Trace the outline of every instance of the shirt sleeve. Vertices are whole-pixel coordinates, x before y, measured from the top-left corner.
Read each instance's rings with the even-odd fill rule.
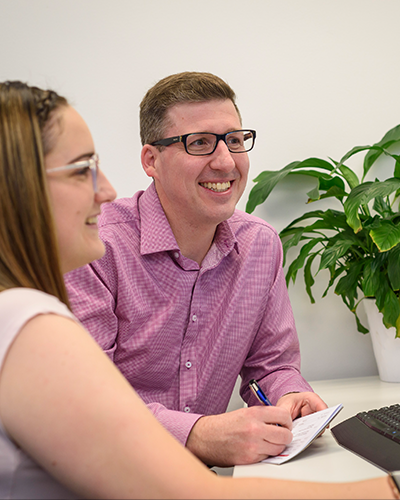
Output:
[[[148,408],[162,425],[180,442],[184,445],[186,445],[187,440],[192,428],[195,424],[203,415],[191,413],[186,413],[174,410],[170,410],[161,404],[154,402],[147,404]]]
[[[266,278],[271,282],[266,292],[265,305],[259,328],[253,342],[241,372],[242,379],[241,392],[242,397],[249,406],[260,404],[249,388],[248,384],[251,379],[256,379],[260,386],[271,401],[275,405],[281,396],[291,392],[313,391],[311,387],[302,376],[300,372],[300,347],[282,265],[282,245],[279,237],[275,232],[273,240],[269,244],[268,252],[271,252],[270,276]]]
[[[75,315],[90,333],[113,362],[116,346],[116,341],[118,333],[118,319],[115,313],[115,299],[109,284],[105,280],[92,265],[87,265],[66,274],[64,277],[72,310]]]

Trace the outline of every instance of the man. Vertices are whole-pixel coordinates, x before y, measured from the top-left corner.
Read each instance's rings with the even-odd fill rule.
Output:
[[[66,279],[73,310],[143,399],[162,424],[206,464],[224,466],[257,462],[271,455],[279,454],[291,440],[291,419],[327,407],[301,376],[299,345],[282,269],[282,250],[278,235],[265,221],[236,210],[236,205],[245,188],[249,166],[248,152],[254,145],[255,131],[243,129],[233,90],[222,79],[207,73],[181,73],[163,79],[148,91],[141,104],[142,167],[154,181],[146,191],[107,205],[99,220],[100,234],[106,245],[106,255],[100,260],[69,274]],[[250,407],[224,414],[239,372],[242,378],[241,395]],[[256,379],[275,407],[262,407],[248,387],[250,379]]]

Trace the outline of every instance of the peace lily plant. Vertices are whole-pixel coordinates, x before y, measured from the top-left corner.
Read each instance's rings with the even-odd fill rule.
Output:
[[[396,337],[400,337],[400,305],[399,300],[400,278],[400,214],[398,210],[400,191],[400,156],[387,149],[400,142],[400,124],[387,132],[381,140],[372,146],[357,146],[344,155],[339,162],[332,159],[309,158],[303,161],[294,161],[278,171],[264,171],[254,180],[256,184],[250,193],[246,208],[247,212],[252,213],[256,206],[264,202],[278,183],[288,176],[299,175],[315,177],[318,185],[308,193],[308,204],[329,198],[338,200],[340,205],[334,202],[341,210],[334,209],[309,211],[294,220],[280,232],[285,263],[289,249],[296,246],[299,252],[289,265],[286,276],[286,283],[294,282],[298,271],[304,267],[305,287],[312,303],[316,303],[311,291],[315,281],[313,271],[329,270],[330,276],[328,284],[323,294],[323,298],[332,287],[355,316],[358,330],[363,333],[369,332],[361,323],[357,313],[357,306],[364,297],[373,297],[382,316],[385,327],[396,327]],[[365,181],[365,177],[380,156],[385,155],[394,160],[393,177],[384,180]],[[349,158],[361,152],[365,154],[361,179],[345,164]]]

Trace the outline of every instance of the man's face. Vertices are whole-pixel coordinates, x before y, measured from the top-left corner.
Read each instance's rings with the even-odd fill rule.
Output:
[[[177,143],[169,146],[160,151],[154,150],[154,166],[152,173],[161,203],[172,227],[179,225],[194,228],[205,229],[214,228],[233,214],[235,207],[243,192],[246,184],[249,166],[248,153],[230,153],[224,141],[219,141],[216,150],[209,156],[192,156],[186,153],[183,143]],[[221,134],[242,128],[239,117],[232,102],[228,99],[194,103],[187,103],[176,105],[169,110],[168,117],[171,126],[167,128],[164,138],[198,132],[209,132]]]

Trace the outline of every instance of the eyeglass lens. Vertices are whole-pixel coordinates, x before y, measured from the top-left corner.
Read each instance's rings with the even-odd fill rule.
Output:
[[[92,177],[94,192],[97,193],[98,191],[97,179],[98,175],[99,165],[100,161],[98,156],[96,155],[89,160]]]
[[[186,141],[186,149],[189,154],[200,155],[209,154],[216,148],[217,136],[211,133],[194,133],[188,135]],[[253,133],[249,130],[242,130],[228,133],[225,136],[225,142],[230,152],[236,153],[245,152],[251,150],[253,145],[254,139]]]

